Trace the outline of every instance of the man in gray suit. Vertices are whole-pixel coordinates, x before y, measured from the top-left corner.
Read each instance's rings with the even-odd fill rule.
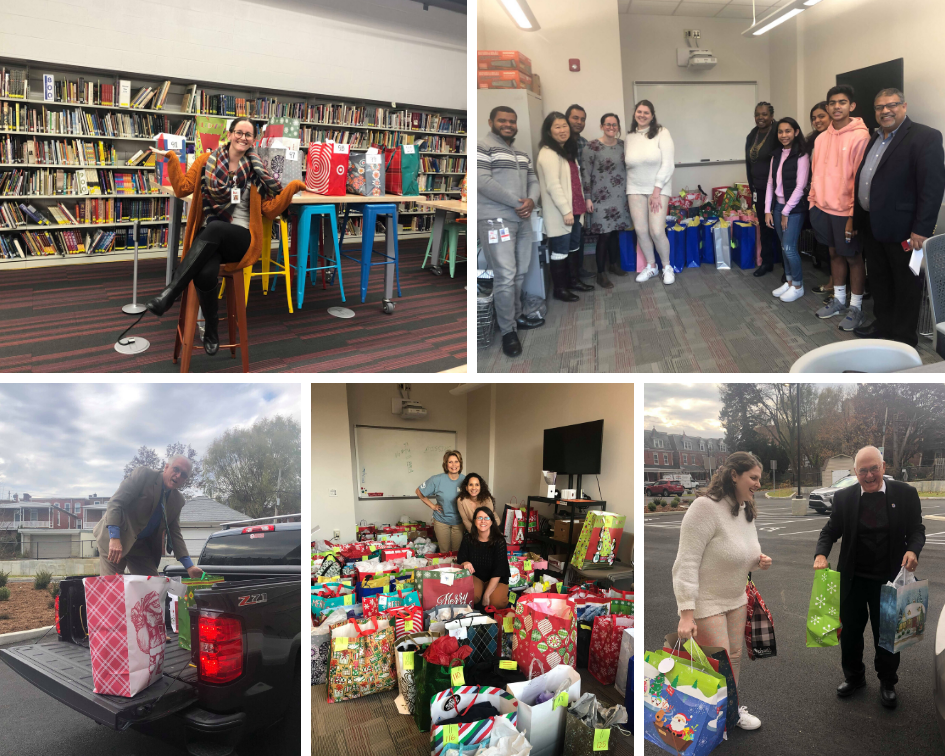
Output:
[[[161,471],[142,466],[137,468],[121,484],[108,503],[105,516],[97,523],[93,532],[100,551],[100,575],[124,574],[126,567],[131,575],[156,575],[166,540],[168,553],[172,552],[193,578],[200,577],[204,572],[193,564],[181,534],[179,520],[184,499],[179,489],[186,486],[191,474],[191,463],[186,457],[178,456],[169,461]]]

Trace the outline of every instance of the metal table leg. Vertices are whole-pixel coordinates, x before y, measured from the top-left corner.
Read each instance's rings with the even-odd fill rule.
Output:
[[[392,215],[386,216],[385,252],[389,262],[384,266],[385,272],[385,282],[383,306],[383,312],[387,314],[392,314],[394,310],[394,304],[392,300],[393,295],[395,248],[395,242],[396,224]]]
[[[435,211],[434,222],[431,234],[431,249],[432,265],[429,266],[433,272],[441,273],[440,260],[440,251],[447,214],[447,211],[437,208]]]
[[[169,219],[167,253],[166,274],[165,287],[170,285],[177,262],[179,249],[183,202],[176,197],[170,197]]]

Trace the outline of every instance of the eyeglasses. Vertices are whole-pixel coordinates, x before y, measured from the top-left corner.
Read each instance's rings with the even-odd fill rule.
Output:
[[[620,125],[609,123],[605,123],[602,127],[602,128],[609,129],[618,129]]]
[[[901,102],[895,102],[882,105],[874,105],[874,112],[880,113],[887,109],[894,110],[905,103]]]
[[[254,138],[254,134],[241,131],[236,131],[232,133],[238,138],[252,139]]]
[[[880,465],[875,465],[868,468],[861,468],[857,470],[857,474],[862,477],[864,477],[869,474],[876,475],[880,470]]]
[[[490,517],[477,517],[475,522],[490,522],[492,521]]]
[[[183,480],[187,480],[190,476],[189,472],[178,467],[172,467],[172,472],[179,476]]]

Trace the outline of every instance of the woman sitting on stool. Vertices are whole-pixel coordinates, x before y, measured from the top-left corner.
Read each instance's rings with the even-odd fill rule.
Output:
[[[480,609],[490,605],[498,609],[505,608],[508,604],[510,571],[506,541],[497,526],[493,512],[486,507],[477,507],[473,517],[474,530],[464,535],[458,554],[457,563],[473,574],[475,607]]]
[[[184,234],[182,259],[169,286],[145,306],[159,318],[167,311],[193,280],[205,320],[204,347],[208,355],[215,355],[219,348],[218,325],[218,276],[220,264],[228,263],[233,270],[250,266],[260,257],[263,244],[270,244],[270,239],[263,239],[262,215],[273,220],[288,207],[294,194],[304,188],[304,182],[293,181],[284,189],[265,167],[254,150],[255,126],[250,119],[236,118],[229,125],[229,141],[211,152],[199,155],[184,176],[176,153],[150,148],[158,157],[168,157],[168,172],[175,194],[179,199],[194,193]]]

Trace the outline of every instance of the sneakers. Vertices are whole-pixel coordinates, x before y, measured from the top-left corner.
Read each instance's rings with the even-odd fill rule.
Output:
[[[786,293],[789,289],[794,287],[789,283],[785,283],[772,291],[772,296],[779,298]]]
[[[861,308],[852,306],[848,308],[846,316],[839,325],[840,330],[849,332],[860,326],[863,321],[863,316]]]
[[[815,314],[818,318],[825,319],[835,316],[846,311],[848,306],[841,304],[835,297],[831,297],[829,301],[825,306],[818,310]]]
[[[664,285],[669,285],[674,283],[675,279],[675,274],[671,266],[668,265],[663,268],[663,281]]]
[[[757,729],[762,725],[759,719],[747,712],[747,707],[741,706],[738,711],[739,715],[737,726],[746,730],[753,730]]]
[[[795,301],[802,298],[804,295],[804,290],[803,286],[798,288],[791,285],[786,292],[779,297],[781,301],[787,303]]]
[[[647,265],[636,277],[636,282],[644,282],[658,275],[658,268],[654,265]]]

